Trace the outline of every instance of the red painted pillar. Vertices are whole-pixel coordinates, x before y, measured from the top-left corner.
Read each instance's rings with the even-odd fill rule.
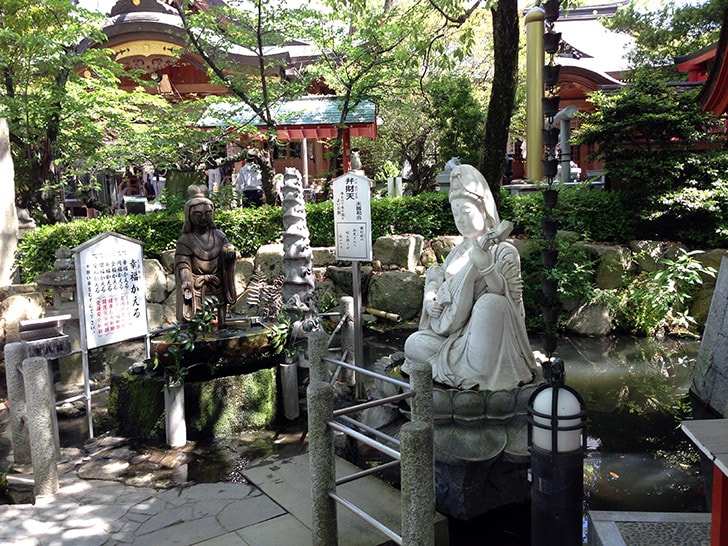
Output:
[[[720,469],[717,465],[714,465],[712,500],[711,533],[711,546],[728,546],[728,478]]]

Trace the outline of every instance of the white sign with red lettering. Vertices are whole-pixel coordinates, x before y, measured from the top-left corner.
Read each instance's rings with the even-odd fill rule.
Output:
[[[82,333],[85,337],[87,349],[94,348],[129,339],[144,337],[148,331],[145,278],[143,267],[142,244],[132,239],[115,233],[107,232],[96,237],[74,249],[76,253],[75,261],[77,289]]]
[[[362,175],[348,173],[332,180],[334,208],[336,254],[337,260],[350,261],[372,261],[370,191],[370,180]]]

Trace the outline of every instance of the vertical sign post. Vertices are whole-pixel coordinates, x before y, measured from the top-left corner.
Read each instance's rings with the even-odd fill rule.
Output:
[[[86,406],[90,438],[93,432],[88,354],[87,350],[130,339],[145,337],[148,332],[145,279],[144,275],[142,245],[139,241],[113,233],[106,232],[75,248],[75,264],[84,375]]]
[[[371,228],[370,181],[366,177],[350,172],[332,180],[334,207],[334,212],[336,251],[337,260],[348,260],[352,262],[352,294],[354,301],[354,329],[355,333],[354,366],[363,366],[363,344],[361,324],[361,261],[372,261]]]

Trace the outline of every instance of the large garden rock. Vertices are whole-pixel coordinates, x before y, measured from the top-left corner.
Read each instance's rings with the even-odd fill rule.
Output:
[[[712,290],[715,286],[717,278],[717,274],[720,269],[722,260],[724,257],[728,257],[728,250],[724,249],[712,249],[704,252],[697,253],[693,256],[697,260],[705,267],[710,267],[714,269],[715,273],[713,276],[707,275],[703,275],[703,288],[709,288]]]
[[[424,288],[424,279],[413,272],[407,271],[389,271],[372,276],[370,283],[368,302],[369,306],[381,310],[400,315],[403,321],[407,321],[418,317],[421,310]]]
[[[316,267],[323,267],[337,263],[336,252],[335,247],[312,247],[313,265]]]
[[[160,257],[160,262],[167,272],[173,272],[174,268],[175,255],[176,249],[172,249],[170,250],[163,251]]]
[[[419,262],[424,243],[424,237],[420,235],[390,235],[377,238],[373,246],[373,258],[381,263],[383,267],[392,266],[410,271],[414,271]]]
[[[432,239],[431,246],[437,258],[438,262],[442,263],[452,249],[462,241],[462,236],[439,236]]]
[[[159,261],[155,259],[144,259],[143,264],[146,288],[146,301],[152,303],[163,303],[167,295],[167,280],[165,271]]]
[[[260,270],[261,273],[265,275],[268,280],[271,281],[282,275],[283,258],[284,254],[283,249],[283,243],[278,244],[270,244],[261,246],[256,253],[255,262],[256,269]]]
[[[572,313],[567,320],[565,326],[567,330],[581,335],[592,336],[603,336],[608,334],[612,328],[610,313],[607,305],[587,303],[581,306]]]
[[[171,325],[165,322],[164,305],[160,303],[147,303],[147,312],[148,326],[150,330],[159,329]]]
[[[235,282],[236,294],[238,295],[242,294],[250,282],[254,274],[255,264],[254,260],[249,258],[243,258],[243,259],[236,261],[234,268],[235,272]]]
[[[652,272],[666,268],[661,261],[665,259],[675,260],[686,248],[683,244],[659,241],[641,240],[637,240],[629,242],[629,247],[632,252],[632,260],[640,271]]]
[[[589,254],[599,259],[598,260],[595,283],[598,288],[607,289],[614,289],[623,287],[625,276],[632,266],[630,250],[624,247],[608,245],[590,244],[584,244],[584,247]]]
[[[43,294],[39,292],[28,292],[20,294],[12,294],[2,301],[0,308],[0,315],[4,323],[5,333],[5,343],[20,342],[19,331],[19,322],[22,320],[31,320],[40,318],[44,316],[46,305]]]
[[[326,275],[333,283],[337,294],[342,295],[352,295],[352,267],[332,266],[326,267]],[[362,299],[366,301],[366,296],[368,292],[369,284],[372,273],[372,266],[365,265],[360,267],[360,283],[362,295]]]

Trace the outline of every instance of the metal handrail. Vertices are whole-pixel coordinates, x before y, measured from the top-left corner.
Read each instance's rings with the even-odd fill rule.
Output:
[[[309,336],[310,380],[308,389],[309,407],[309,446],[311,457],[313,528],[314,546],[326,546],[338,544],[336,520],[336,505],[343,506],[400,546],[434,546],[434,470],[428,460],[432,460],[432,373],[429,365],[419,363],[411,370],[409,383],[330,357],[330,347],[334,337],[323,332],[312,332]],[[402,500],[410,499],[402,504],[401,535],[394,531],[353,503],[337,494],[337,487],[394,467],[401,467]],[[395,395],[334,410],[334,386],[342,368],[392,384],[403,391]],[[340,478],[336,478],[336,467],[332,442],[334,435],[326,430],[342,433],[376,450],[392,460],[372,468],[361,470]],[[401,441],[353,419],[349,414],[384,405],[390,405],[412,397],[412,420],[401,428]],[[343,359],[354,344],[350,338],[354,335],[349,327],[342,330]],[[347,322],[342,316],[341,327]],[[423,508],[431,505],[431,511]]]
[[[346,499],[338,495],[334,492],[330,492],[329,496],[337,502],[365,521],[369,523],[379,531],[399,545],[402,545],[402,537],[393,531],[385,525]]]
[[[379,438],[386,442],[388,442],[397,447],[399,447],[400,443],[398,439],[384,433],[372,427],[366,425],[347,416],[339,416],[337,420],[345,422],[351,425],[351,426],[359,428],[374,436]]]

